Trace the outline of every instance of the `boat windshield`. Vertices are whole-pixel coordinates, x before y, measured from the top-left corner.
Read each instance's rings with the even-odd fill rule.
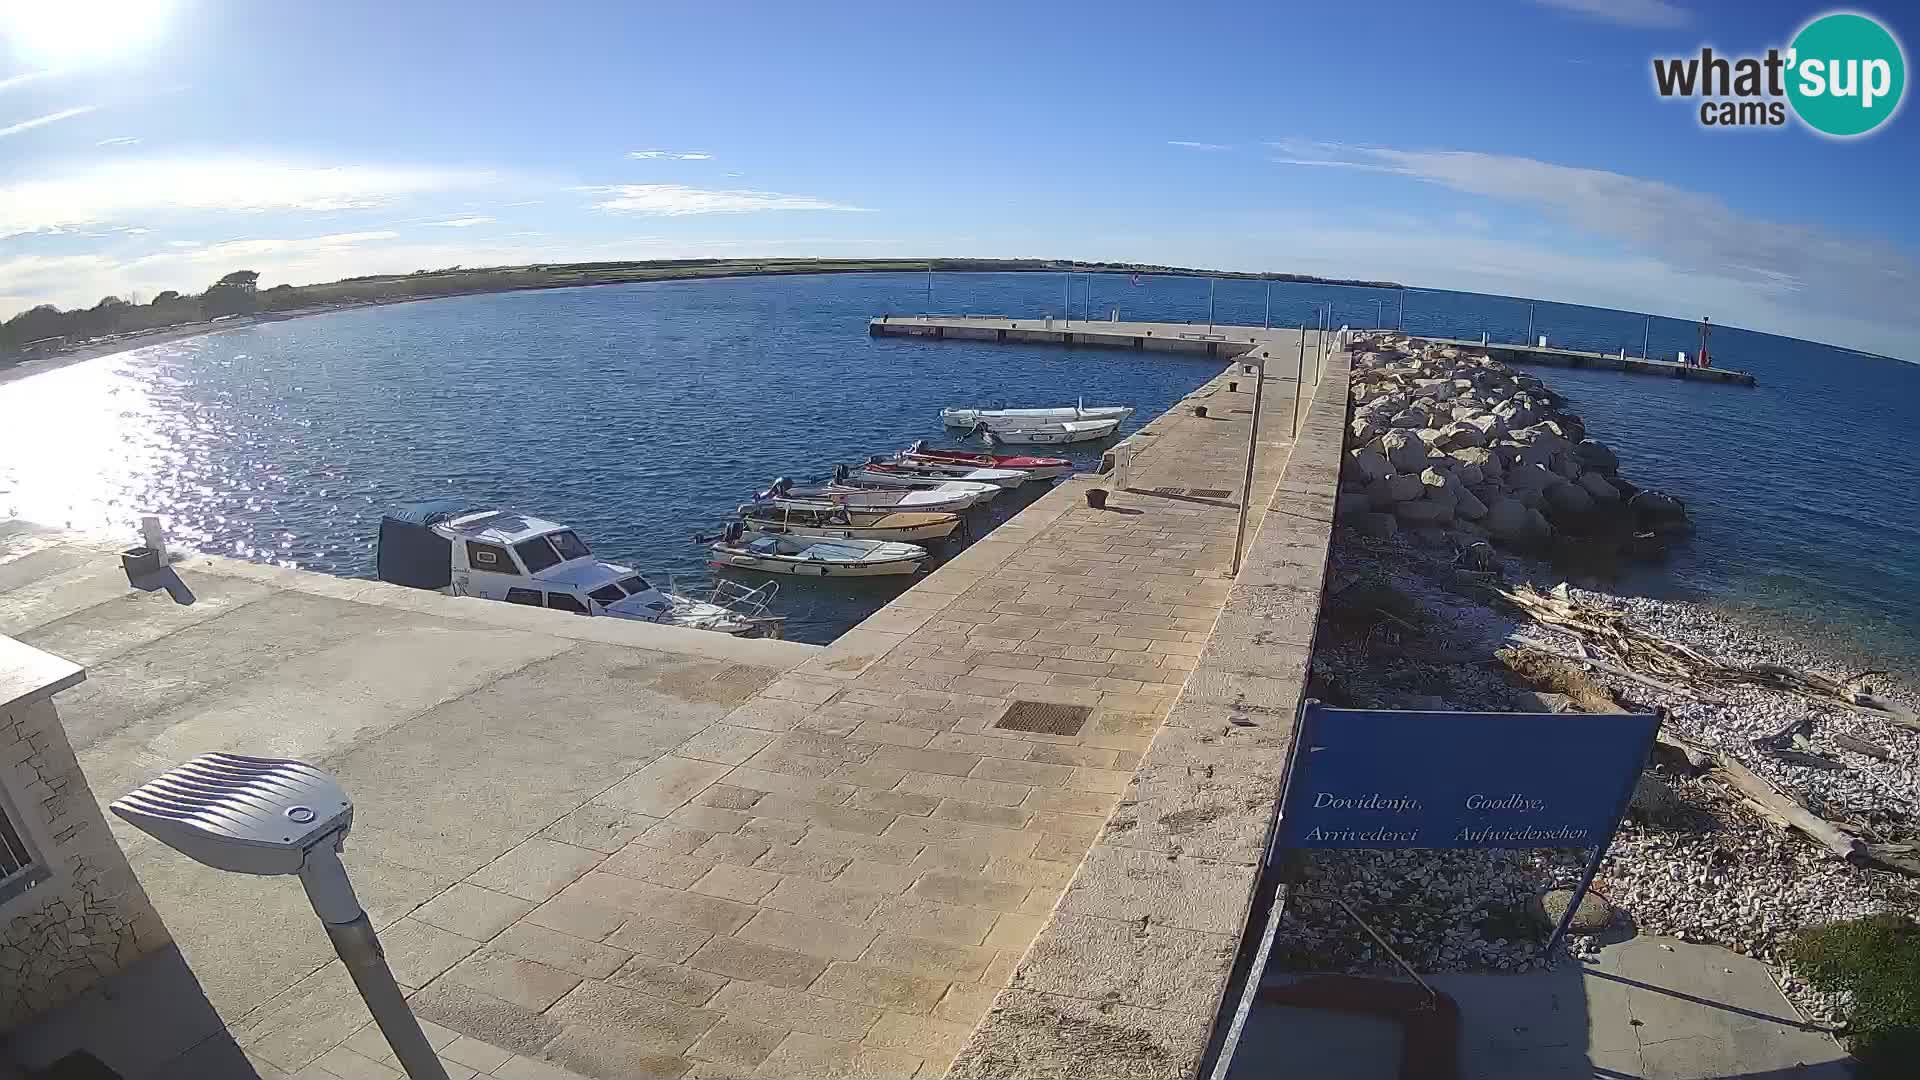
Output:
[[[560,562],[560,558],[546,537],[538,537],[515,545],[515,548],[530,574],[536,574]]]
[[[618,585],[612,583],[593,590],[588,594],[592,599],[602,604],[616,603],[625,597]]]
[[[651,585],[642,577],[636,575],[621,579],[618,583],[626,592],[630,596],[650,591]]]
[[[546,537],[553,545],[563,560],[569,560],[590,557],[591,551],[572,529],[550,534]]]

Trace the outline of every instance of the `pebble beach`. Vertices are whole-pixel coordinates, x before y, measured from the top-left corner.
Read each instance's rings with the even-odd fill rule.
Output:
[[[1616,567],[1658,565],[1675,546],[1712,543],[1693,531],[1683,504],[1620,475],[1617,455],[1562,406],[1547,380],[1468,354],[1383,336],[1355,363],[1354,405],[1328,594],[1313,659],[1319,695],[1335,705],[1413,709],[1554,712],[1594,705],[1544,685],[1539,665],[1582,654],[1578,639],[1503,600],[1498,591],[1529,586],[1579,607],[1614,612],[1640,631],[1729,665],[1779,665],[1853,683],[1894,707],[1920,705],[1920,686],[1909,671],[1884,671],[1843,642],[1801,642],[1693,602],[1651,598],[1611,586]],[[1595,882],[1606,929],[1572,938],[1575,956],[1634,931],[1726,947],[1772,964],[1783,989],[1811,1017],[1831,1020],[1838,1004],[1806,989],[1783,962],[1780,946],[1797,930],[1837,919],[1920,910],[1920,879],[1881,865],[1860,865],[1766,819],[1713,774],[1670,767],[1657,756]],[[1589,669],[1580,675],[1620,709],[1667,709],[1666,732],[1746,766],[1811,811],[1862,841],[1897,847],[1920,839],[1920,732],[1885,716],[1767,687],[1666,688]],[[1583,851],[1315,851],[1304,868],[1306,893],[1341,895],[1418,971],[1531,970],[1548,933],[1539,898],[1578,881]],[[1297,966],[1357,971],[1396,966],[1336,905],[1308,900],[1289,904],[1282,939]]]

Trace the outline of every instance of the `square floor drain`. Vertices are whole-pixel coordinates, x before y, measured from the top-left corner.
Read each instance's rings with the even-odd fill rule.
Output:
[[[1224,489],[1188,489],[1188,494],[1195,497],[1206,498],[1225,498],[1231,496],[1231,491]]]
[[[1020,700],[1013,703],[995,725],[996,729],[1066,736],[1077,735],[1090,715],[1090,707],[1082,706]]]

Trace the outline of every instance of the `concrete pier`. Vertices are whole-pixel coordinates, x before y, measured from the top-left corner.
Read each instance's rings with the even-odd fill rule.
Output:
[[[1227,357],[1236,355],[1257,343],[1293,333],[1286,328],[1268,328],[1222,324],[1042,319],[1011,319],[994,316],[888,315],[869,321],[871,336],[906,336],[1125,348]],[[1419,336],[1416,340],[1485,352],[1500,362],[1608,370],[1730,385],[1756,386],[1753,374],[1725,368],[1705,368],[1626,355],[1522,344]],[[1311,327],[1307,330],[1309,349],[1318,346],[1319,332]]]
[[[1419,337],[1415,339],[1438,345],[1449,345],[1484,353],[1503,363],[1614,370],[1637,374],[1732,385],[1757,386],[1756,377],[1747,372],[1721,368],[1707,368],[1667,361],[1640,358],[1622,353],[1603,353],[1546,346],[1494,342],[1483,344],[1479,340]]]

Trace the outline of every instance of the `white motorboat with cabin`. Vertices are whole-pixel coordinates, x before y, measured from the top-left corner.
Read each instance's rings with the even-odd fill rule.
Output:
[[[1005,408],[947,408],[942,410],[942,420],[945,427],[970,428],[981,422],[996,428],[1004,426],[1021,427],[1061,422],[1114,419],[1122,422],[1134,412],[1133,408],[1125,406],[1099,407],[1086,407],[1082,402],[1070,407],[1013,409]]]
[[[834,502],[776,498],[740,505],[738,512],[747,532],[768,535],[786,535],[819,539],[855,539],[921,542],[945,538],[957,529],[961,520],[956,513],[945,512],[935,513],[904,511],[876,513],[856,513]]]
[[[710,565],[717,568],[744,569],[799,576],[858,577],[913,574],[929,556],[925,548],[909,543],[855,539],[830,540],[778,535],[748,535],[740,522],[731,525],[723,537],[711,545]]]
[[[1060,445],[1100,440],[1114,434],[1123,419],[1116,417],[1093,420],[1071,420],[1041,423],[996,425],[978,424],[970,431],[989,445]]]
[[[753,590],[732,582],[718,581],[705,601],[661,589],[630,567],[598,560],[574,531],[554,522],[511,511],[467,508],[463,503],[440,502],[409,505],[382,516],[377,551],[377,575],[382,581],[441,592],[563,611],[722,632],[741,637],[778,636],[782,620],[766,613],[777,588],[769,584]]]

